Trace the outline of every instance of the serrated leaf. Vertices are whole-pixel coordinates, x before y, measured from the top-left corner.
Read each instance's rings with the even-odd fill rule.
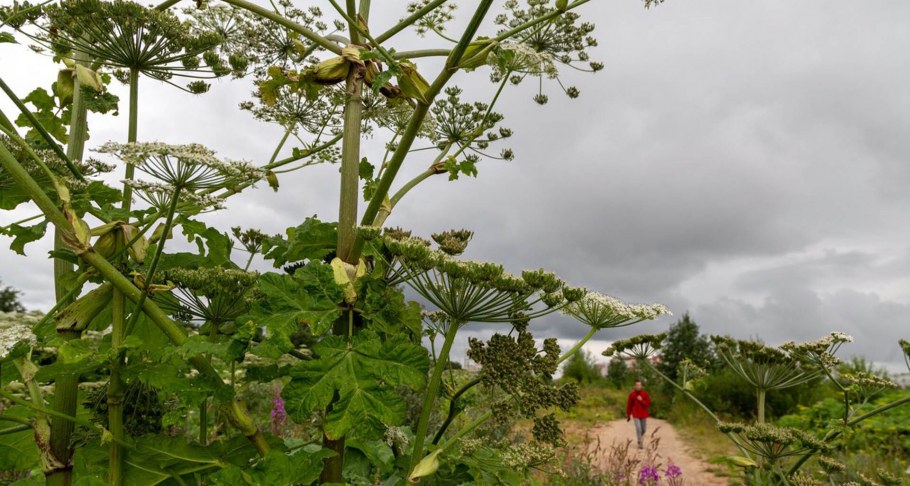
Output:
[[[263,255],[266,260],[273,260],[276,268],[291,262],[297,262],[309,260],[321,260],[334,251],[337,243],[337,223],[325,223],[311,216],[300,225],[286,230],[286,239],[279,236],[268,238],[263,241]]]
[[[15,223],[5,227],[0,227],[0,233],[14,238],[10,245],[10,249],[21,255],[25,256],[24,248],[26,244],[39,240],[45,235],[47,227],[47,221],[42,222],[31,226],[22,226]]]
[[[324,335],[341,315],[339,305],[343,300],[342,291],[334,281],[331,267],[320,263],[312,263],[297,270],[293,276],[268,272],[260,277],[259,288],[266,298],[254,304],[249,315],[240,320],[252,320],[256,325],[266,327],[264,342],[253,349],[254,353],[276,358],[293,347],[290,341],[290,336],[298,331],[302,325],[309,326],[311,333],[315,336]]]
[[[0,43],[18,43],[12,33],[4,32],[0,32]]]
[[[313,444],[297,449],[289,454],[274,450],[251,466],[241,467],[234,465],[227,467],[215,474],[209,476],[210,484],[228,486],[247,485],[254,486],[263,485],[310,484],[318,480],[323,466],[323,459],[334,456],[334,452],[317,445]]]
[[[331,402],[333,410],[326,416],[325,428],[326,436],[339,439],[355,426],[364,435],[381,435],[387,426],[400,424],[405,417],[406,405],[396,391],[396,387],[405,386],[416,390],[424,386],[429,363],[426,350],[421,346],[411,343],[402,336],[395,336],[383,342],[378,335],[370,331],[363,331],[353,337],[350,343],[343,336],[330,336],[312,347],[317,359],[298,363],[291,371],[291,382],[281,391],[287,407],[299,423],[307,420],[313,411],[325,409]],[[332,404],[336,393],[340,399]]]

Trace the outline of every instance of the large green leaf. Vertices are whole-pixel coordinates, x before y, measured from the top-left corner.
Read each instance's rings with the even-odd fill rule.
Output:
[[[331,438],[341,437],[355,426],[363,433],[381,434],[387,426],[400,424],[405,414],[405,403],[395,390],[401,385],[417,390],[424,386],[429,363],[426,350],[421,346],[412,343],[404,336],[396,335],[383,342],[375,332],[362,331],[349,342],[342,336],[327,337],[313,347],[316,359],[299,363],[291,371],[292,379],[282,392],[289,410],[298,422],[304,422],[314,411],[324,409],[331,404],[332,408],[326,418],[325,429],[326,435]],[[333,403],[337,393],[338,400]]]
[[[277,451],[271,451],[268,455],[261,459],[253,467],[240,467],[233,465],[225,468],[209,478],[212,485],[236,486],[243,485],[309,485],[318,479],[323,467],[323,459],[333,456],[334,452],[315,444],[311,444],[287,454]]]
[[[276,236],[263,240],[263,253],[265,258],[273,261],[276,268],[288,263],[313,260],[320,261],[335,250],[337,241],[337,225],[333,223],[324,223],[312,217],[307,219],[300,225],[286,230],[287,237]]]
[[[226,467],[234,467],[246,465],[257,455],[255,449],[249,441],[242,437],[238,437],[226,442],[218,442],[205,446],[187,442],[182,436],[175,437],[151,435],[136,439],[135,448],[126,452],[124,459],[124,484],[148,485],[167,484],[179,484],[173,482],[176,476],[190,482],[196,473],[209,471],[214,472]],[[86,473],[104,473],[107,467],[108,457],[108,447],[100,444],[90,443],[80,448],[78,457],[82,470]],[[275,454],[284,455],[276,450]]]
[[[268,273],[260,276],[259,289],[265,298],[253,306],[249,315],[240,320],[251,320],[257,325],[265,328],[266,335],[264,341],[253,348],[253,352],[263,356],[275,358],[288,351],[293,347],[289,337],[299,330],[302,325],[307,325],[314,336],[324,335],[341,315],[339,305],[343,300],[342,290],[334,281],[331,268],[326,264],[312,263],[297,270],[293,276],[275,273]]]
[[[365,322],[366,327],[383,335],[407,333],[418,340],[421,335],[422,327],[421,309],[419,303],[412,301],[406,301],[404,294],[396,288],[388,286],[383,280],[368,276],[362,279],[362,296],[357,304],[357,308]]]
[[[40,455],[36,443],[33,429],[11,434],[0,435],[0,472],[13,469],[19,471],[27,471],[39,466]],[[2,415],[6,417],[25,418],[31,418],[32,414],[31,410],[24,407],[14,406],[3,411]],[[0,429],[18,425],[16,422],[0,420]]]

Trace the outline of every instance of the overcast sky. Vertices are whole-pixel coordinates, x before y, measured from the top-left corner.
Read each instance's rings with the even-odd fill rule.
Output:
[[[590,53],[607,67],[595,76],[569,72],[564,81],[581,89],[581,98],[569,101],[554,84],[544,85],[551,102],[543,108],[532,102],[532,84],[507,91],[497,109],[515,134],[508,144],[517,153],[515,162],[484,161],[478,178],[447,183],[444,177],[423,184],[406,198],[387,223],[413,228],[418,235],[461,226],[477,232],[466,257],[503,263],[511,271],[545,266],[569,281],[632,301],[666,303],[676,317],[599,335],[589,348],[599,353],[610,338],[662,330],[687,310],[705,332],[760,338],[769,343],[816,338],[836,329],[857,338],[842,355],[861,354],[900,371],[899,337],[910,338],[910,166],[906,159],[910,152],[910,28],[910,3],[905,1],[673,0],[646,12],[638,0],[592,1],[578,11],[596,26],[600,46]],[[281,135],[280,128],[257,122],[235,108],[252,88],[249,81],[217,82],[210,93],[195,98],[146,79],[141,87],[139,139],[176,143],[201,142],[229,157],[265,162]],[[228,209],[206,219],[224,230],[238,224],[276,234],[315,213],[325,220],[337,219],[337,167],[317,167],[283,178],[278,194],[264,186],[229,200]],[[0,236],[0,280],[23,291],[27,307],[47,310],[54,302],[48,238],[29,247],[26,258],[7,250],[9,240]],[[48,87],[57,74],[50,60],[29,54],[23,47],[0,44],[0,73],[22,97],[36,85]],[[557,336],[568,346],[586,331],[566,317],[550,317],[535,324],[538,337]],[[93,116],[91,145],[125,138],[125,112],[118,118]],[[466,99],[487,101],[495,89],[483,73],[454,80],[466,88]],[[384,11],[374,11],[371,28],[379,31],[401,15],[384,0]],[[23,209],[0,215],[0,225],[34,214]],[[424,170],[427,162],[414,157],[400,178]],[[383,156],[374,140],[364,154],[375,160]],[[422,72],[433,73],[432,62],[417,60]],[[404,36],[397,50],[413,48]],[[7,114],[14,108],[4,99],[0,105]],[[491,331],[479,328],[467,331],[486,336]],[[114,86],[125,102],[127,90]],[[454,352],[463,356],[463,341]]]

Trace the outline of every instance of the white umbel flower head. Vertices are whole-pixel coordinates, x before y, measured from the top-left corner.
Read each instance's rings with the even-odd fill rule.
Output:
[[[563,312],[592,327],[600,329],[622,327],[630,325],[646,320],[651,320],[661,315],[672,315],[664,305],[658,304],[647,305],[643,304],[628,304],[615,297],[595,292],[588,292],[583,298],[566,306]]]
[[[36,343],[36,337],[32,331],[32,325],[40,318],[40,314],[28,313],[0,312],[0,360],[7,358],[14,349],[20,346],[25,345],[32,348]]]

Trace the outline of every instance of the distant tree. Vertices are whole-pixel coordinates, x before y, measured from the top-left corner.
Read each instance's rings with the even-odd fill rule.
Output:
[[[700,334],[698,325],[690,317],[687,312],[682,318],[670,327],[664,346],[661,352],[661,358],[658,369],[672,379],[677,379],[677,370],[680,362],[687,358],[700,367],[712,370],[716,361],[711,344],[706,336]]]
[[[563,377],[573,379],[579,383],[588,384],[600,381],[603,379],[597,367],[593,357],[587,350],[582,350],[575,354],[567,361],[563,371]]]
[[[607,368],[607,381],[613,385],[617,389],[621,389],[627,382],[629,378],[629,368],[624,359],[614,356],[610,361]]]
[[[0,287],[0,312],[24,312],[25,309],[19,300],[20,291],[8,286],[4,287]],[[1,280],[0,284],[2,284]]]

